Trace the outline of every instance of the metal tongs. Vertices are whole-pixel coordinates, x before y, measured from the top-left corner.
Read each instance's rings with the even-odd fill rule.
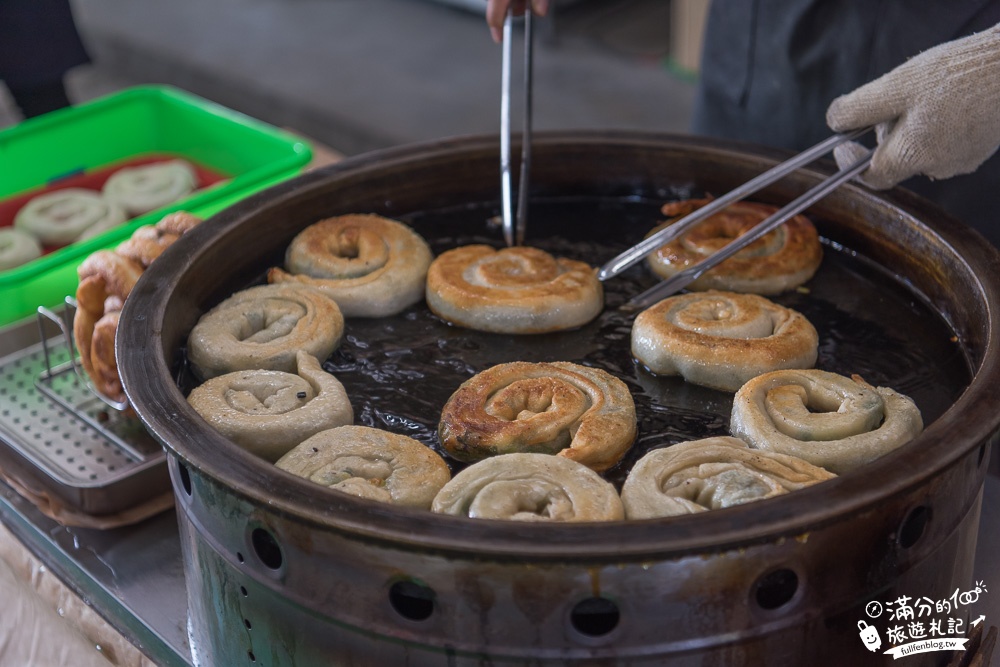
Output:
[[[501,118],[501,135],[500,139],[502,214],[504,239],[508,247],[523,244],[526,230],[531,138],[532,46],[532,18],[530,7],[524,13],[524,57],[523,96],[523,128],[521,140],[521,158],[516,220],[513,213],[511,171],[511,132],[510,115],[511,93],[511,62],[513,10],[509,9],[505,19],[503,31]]]
[[[765,172],[656,233],[606,263],[597,273],[601,281],[616,276],[665,244],[682,235],[694,226],[725,207],[750,195],[824,155],[837,146],[867,133],[873,128],[865,128],[848,133],[836,134]],[[855,163],[826,179],[767,218],[747,233],[737,238],[715,253],[636,296],[621,307],[627,311],[641,310],[673,294],[759,238],[775,229],[866,169],[870,162],[873,150],[868,150]]]

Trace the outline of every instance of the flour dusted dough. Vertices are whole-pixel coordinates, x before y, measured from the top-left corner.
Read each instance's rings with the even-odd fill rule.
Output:
[[[324,361],[339,344],[343,335],[344,321],[337,304],[315,289],[296,284],[258,285],[236,293],[203,315],[188,337],[188,359],[196,375],[203,380],[237,370],[267,369],[295,372],[297,351],[303,350]]]
[[[434,498],[431,511],[472,518],[539,522],[615,521],[624,518],[622,503],[614,487],[589,468],[566,458],[536,453],[511,453],[480,461],[457,474]]]
[[[0,271],[8,270],[16,267],[38,258],[42,253],[42,249],[37,239],[30,234],[20,229],[7,227],[8,228],[0,228]]]
[[[106,181],[103,190],[104,196],[110,201],[114,202],[132,216],[137,216],[162,207],[179,200],[194,191],[197,185],[197,176],[192,166],[184,160],[172,160],[119,169]]]
[[[65,245],[76,241],[92,228],[104,231],[124,222],[127,217],[121,206],[94,191],[82,188],[66,188],[37,196],[28,201],[15,215],[14,226],[32,235],[45,245]]]
[[[782,370],[761,375],[750,381],[735,394],[730,431],[756,448],[796,456],[838,474],[842,474],[876,459],[916,437],[924,428],[919,410],[911,399],[889,388],[873,387],[857,376],[850,378],[821,370]]]
[[[778,453],[750,449],[745,442],[733,437],[714,437],[681,443],[648,452],[633,466],[623,486],[621,495],[627,519],[643,519],[681,515],[728,507],[784,494],[835,477],[832,473],[798,458]]]
[[[344,426],[320,432],[304,441],[281,458],[276,465],[282,469],[326,487],[368,499],[416,508],[429,509],[436,494],[450,480],[450,471],[442,458],[420,442],[408,437],[364,426]]]
[[[325,372],[316,358],[300,350],[296,356],[296,373],[271,370],[242,370],[215,377],[192,390],[188,398],[189,403],[215,430],[252,453],[273,462],[316,432],[351,424],[353,417],[352,407],[342,384],[333,376]]]

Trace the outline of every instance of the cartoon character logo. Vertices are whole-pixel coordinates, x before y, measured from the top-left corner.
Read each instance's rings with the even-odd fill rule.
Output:
[[[881,640],[876,627],[868,625],[864,620],[859,620],[858,624],[861,639],[868,650],[874,652],[878,650],[881,645]]]

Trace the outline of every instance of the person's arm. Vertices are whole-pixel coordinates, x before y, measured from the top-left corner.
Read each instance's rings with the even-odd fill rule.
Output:
[[[874,125],[878,144],[869,167],[861,176],[862,182],[876,189],[888,188],[914,175],[922,174],[934,179],[942,179],[974,171],[1000,147],[1000,29],[999,25],[988,30],[932,48],[916,56],[879,78],[833,101],[827,110],[827,123],[835,131],[842,132]],[[859,144],[843,144],[834,152],[840,167],[853,163],[864,149]]]
[[[494,41],[500,43],[502,39],[502,33],[504,21],[509,8],[513,7],[514,15],[522,15],[525,11],[529,0],[488,0],[486,12],[486,19]],[[550,0],[530,0],[531,7],[534,14],[540,16],[546,16]]]

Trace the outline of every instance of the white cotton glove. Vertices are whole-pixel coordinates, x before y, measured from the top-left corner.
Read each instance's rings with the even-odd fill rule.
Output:
[[[833,101],[827,111],[827,123],[834,131],[841,132],[875,125],[878,145],[869,168],[860,176],[863,182],[876,190],[888,188],[916,174],[942,179],[976,170],[1000,146],[1000,29],[999,25],[988,30],[932,48],[916,56],[879,78]],[[857,143],[846,143],[834,150],[837,163],[842,168],[854,163],[865,149]]]

